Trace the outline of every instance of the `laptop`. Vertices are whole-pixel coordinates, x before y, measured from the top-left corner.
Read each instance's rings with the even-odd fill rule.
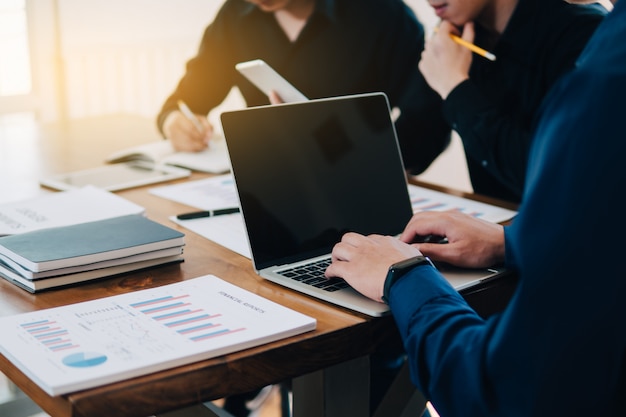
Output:
[[[268,106],[255,107],[221,113],[221,120],[249,243],[254,269],[260,276],[273,282],[334,304],[372,316],[380,316],[388,313],[388,306],[371,300],[357,292],[341,279],[326,279],[323,274],[330,261],[330,252],[345,232],[354,231],[367,235],[373,233],[396,236],[400,234],[413,214],[403,165],[386,94],[371,93]],[[497,272],[481,270],[466,274],[455,271],[453,286],[465,288]]]

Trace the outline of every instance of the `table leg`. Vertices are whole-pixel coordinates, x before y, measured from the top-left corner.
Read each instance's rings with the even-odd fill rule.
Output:
[[[389,416],[408,417],[408,416],[417,417],[422,415],[426,409],[426,400],[422,393],[417,390],[410,379],[409,364],[405,362],[400,371],[389,388],[388,391],[373,415],[373,417],[385,417]]]
[[[153,417],[233,417],[231,414],[216,406],[209,402],[202,404],[200,404],[165,413],[158,414],[158,416],[150,416]]]
[[[356,417],[369,417],[369,394],[370,386],[369,357],[365,356],[319,371],[299,377],[293,379],[292,385],[293,395],[293,417],[343,417],[347,416]]]

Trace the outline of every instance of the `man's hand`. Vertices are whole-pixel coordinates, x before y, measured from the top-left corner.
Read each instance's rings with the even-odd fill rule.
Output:
[[[504,261],[505,253],[504,230],[503,226],[475,218],[463,213],[449,211],[451,212],[421,212],[414,215],[401,235],[400,240],[410,244],[434,261],[442,261],[460,267],[475,268],[488,267]],[[420,243],[435,235],[438,239],[445,238],[448,243]]]
[[[450,92],[460,83],[469,78],[469,70],[472,60],[472,52],[453,41],[450,35],[452,33],[461,37],[472,44],[474,40],[474,28],[473,23],[467,23],[464,27],[462,37],[452,24],[446,21],[443,21],[435,34],[427,42],[421,56],[419,68],[428,84],[434,90],[445,100]]]
[[[421,254],[417,249],[400,241],[396,238],[389,236],[374,235],[366,236],[356,233],[346,233],[338,244],[332,250],[332,263],[326,270],[326,277],[340,277],[346,280],[351,286],[364,295],[378,302],[382,302],[384,283],[389,267],[395,263]]]

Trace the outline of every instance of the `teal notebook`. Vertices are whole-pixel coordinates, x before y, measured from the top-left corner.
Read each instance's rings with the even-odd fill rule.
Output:
[[[51,228],[10,236],[0,237],[0,254],[31,271],[38,272],[87,264],[131,256],[142,253],[184,245],[184,234],[140,215],[129,215],[104,220]]]

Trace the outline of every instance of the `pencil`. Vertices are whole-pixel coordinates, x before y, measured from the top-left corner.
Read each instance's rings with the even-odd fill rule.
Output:
[[[189,119],[194,125],[199,132],[202,133],[204,132],[204,128],[183,100],[178,100],[178,105],[179,109],[187,119]]]
[[[496,61],[496,56],[492,53],[469,42],[454,34],[450,33],[450,38],[458,44],[470,50],[475,53],[488,59],[492,61]],[[435,26],[435,33],[439,29]]]

